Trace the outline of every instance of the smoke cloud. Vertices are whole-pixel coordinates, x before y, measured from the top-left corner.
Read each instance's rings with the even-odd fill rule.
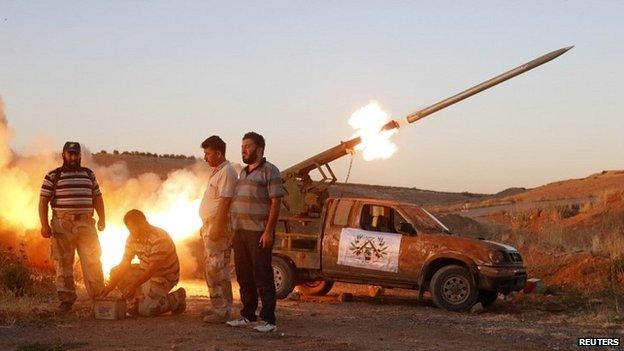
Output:
[[[128,233],[122,222],[123,215],[133,207],[145,212],[150,222],[168,231],[176,243],[183,276],[193,276],[198,268],[190,244],[199,239],[198,232],[201,222],[198,216],[198,207],[206,183],[208,167],[199,161],[192,166],[169,173],[164,180],[155,173],[145,173],[135,177],[129,177],[128,165],[124,162],[117,162],[108,166],[103,166],[94,162],[91,154],[83,142],[82,164],[94,171],[103,193],[106,211],[107,227],[99,236],[103,252],[102,259],[105,272],[118,263],[121,258]],[[41,268],[50,268],[49,249],[49,240],[41,237],[38,213],[39,192],[43,178],[47,172],[61,165],[62,158],[58,150],[40,146],[48,144],[36,139],[37,146],[30,155],[17,155],[10,150],[10,143],[13,135],[8,123],[3,101],[0,97],[0,246],[4,249],[21,250],[32,265]]]

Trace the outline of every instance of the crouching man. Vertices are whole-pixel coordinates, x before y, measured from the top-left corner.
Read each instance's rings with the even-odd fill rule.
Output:
[[[179,262],[174,243],[167,232],[148,223],[143,212],[133,209],[126,213],[124,217],[124,222],[130,233],[126,242],[124,255],[120,264],[112,269],[110,273],[110,282],[104,289],[101,296],[104,297],[117,287],[123,293],[122,297],[128,301],[128,310],[130,315],[154,316],[168,312],[175,314],[182,313],[186,307],[186,293],[183,287],[173,292],[169,292],[179,282]],[[130,264],[135,255],[139,258],[140,264]]]

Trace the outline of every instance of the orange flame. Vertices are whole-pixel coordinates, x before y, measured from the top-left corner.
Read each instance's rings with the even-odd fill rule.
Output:
[[[105,274],[121,260],[128,232],[122,221],[125,212],[133,208],[142,209],[151,223],[166,230],[176,243],[181,262],[182,275],[192,273],[195,269],[195,260],[188,254],[186,246],[181,244],[197,235],[201,224],[198,213],[199,203],[205,186],[207,168],[201,161],[187,169],[183,169],[170,173],[164,181],[157,174],[147,173],[134,178],[129,177],[127,168],[124,162],[119,162],[107,167],[93,163],[88,150],[83,150],[83,164],[94,170],[103,193],[106,211],[107,229],[98,235],[102,249],[102,263]],[[59,154],[46,150],[34,156],[15,156],[9,147],[12,134],[8,127],[1,99],[0,100],[0,190],[0,233],[0,245],[16,248],[19,244],[26,244],[25,250],[31,262],[45,265],[49,255],[49,243],[39,235],[40,224],[37,211],[40,187],[46,172],[57,167],[61,161]]]
[[[198,234],[198,231],[202,224],[198,214],[202,182],[200,177],[186,170],[181,170],[170,174],[168,178],[160,186],[154,199],[145,199],[137,201],[134,207],[142,210],[150,223],[167,231],[176,244],[179,256],[184,252],[184,246],[180,244]],[[99,237],[102,248],[102,265],[106,274],[110,269],[119,263],[123,256],[125,243],[129,233],[120,220],[124,215],[120,212]],[[116,199],[124,196],[125,190],[117,190],[112,193],[106,204],[108,208],[114,208]],[[107,190],[104,186],[102,191],[106,194]],[[124,208],[122,212],[130,208]]]

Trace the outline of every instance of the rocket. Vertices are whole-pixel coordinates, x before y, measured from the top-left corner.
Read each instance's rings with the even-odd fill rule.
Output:
[[[381,128],[380,132],[386,130],[397,129],[406,124],[410,124],[418,121],[441,110],[512,78],[531,70],[548,62],[560,56],[574,47],[569,46],[548,53],[485,81],[431,105],[408,114],[402,121],[392,120],[387,123]],[[334,182],[336,178],[328,164],[333,161],[341,157],[354,152],[354,148],[361,143],[361,137],[357,137],[343,142],[294,165],[282,171],[282,179],[286,180],[294,178],[306,181],[310,180],[309,172],[317,168],[324,178]],[[322,166],[327,167],[324,172]]]

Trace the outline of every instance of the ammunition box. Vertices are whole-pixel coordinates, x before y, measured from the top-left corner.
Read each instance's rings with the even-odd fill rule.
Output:
[[[126,302],[124,299],[114,298],[104,298],[102,299],[95,299],[93,307],[94,315],[96,319],[114,320],[118,320],[126,317]]]

